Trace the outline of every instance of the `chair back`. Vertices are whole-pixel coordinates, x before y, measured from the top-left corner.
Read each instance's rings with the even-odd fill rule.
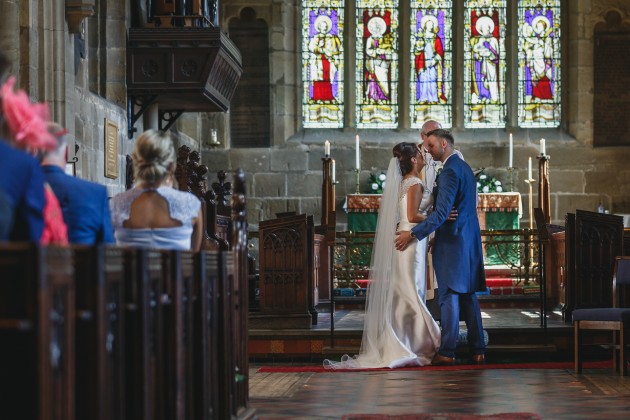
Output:
[[[624,305],[619,305],[619,302],[624,302],[624,300],[620,300],[620,292],[618,286],[626,285],[624,286],[630,285],[630,256],[617,256],[615,262],[615,273],[613,281],[613,307],[622,306]]]

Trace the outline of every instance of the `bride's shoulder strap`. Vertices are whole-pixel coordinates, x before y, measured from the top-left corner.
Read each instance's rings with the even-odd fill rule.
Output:
[[[410,178],[403,179],[402,184],[400,196],[401,199],[406,195],[408,191],[412,186],[420,184],[424,189],[424,185],[420,179],[421,178],[415,177],[408,177]]]

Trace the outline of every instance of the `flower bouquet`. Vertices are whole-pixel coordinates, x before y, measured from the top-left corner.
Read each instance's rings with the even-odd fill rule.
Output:
[[[386,183],[386,174],[382,171],[379,173],[371,173],[368,180],[369,188],[369,192],[367,193],[374,194],[382,194],[384,188]]]
[[[477,176],[477,189],[479,193],[503,192],[502,182],[493,177],[486,175],[482,169]]]

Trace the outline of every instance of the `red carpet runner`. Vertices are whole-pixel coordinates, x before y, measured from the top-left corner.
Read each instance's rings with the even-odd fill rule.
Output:
[[[387,368],[361,369],[328,369],[321,366],[265,366],[258,369],[257,372],[268,373],[314,372],[312,373],[329,372],[333,373],[340,372],[379,371],[446,371],[469,370],[500,369],[574,369],[573,362],[541,362],[539,363],[516,363],[471,365],[437,366],[409,367],[393,369]],[[583,369],[599,369],[608,368],[612,369],[612,361],[598,361],[596,362],[583,362]]]
[[[472,414],[450,413],[437,413],[429,414],[422,413],[418,414],[387,415],[381,414],[352,414],[343,416],[341,420],[538,420],[542,418],[538,415],[533,413],[508,413],[486,414]]]

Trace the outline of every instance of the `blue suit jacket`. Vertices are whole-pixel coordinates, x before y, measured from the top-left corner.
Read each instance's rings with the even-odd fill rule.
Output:
[[[0,139],[0,188],[8,197],[15,213],[13,227],[9,236],[0,238],[0,240],[24,241],[39,242],[41,238],[44,225],[43,210],[45,204],[44,191],[44,176],[38,161],[29,155],[10,146]]]
[[[60,167],[47,165],[43,167],[46,179],[53,190],[60,203],[64,220],[68,227],[68,238],[70,243],[77,244],[114,243],[112,225],[106,188],[102,185],[66,175]]]
[[[437,180],[437,186],[438,190],[434,210],[425,220],[412,229],[419,240],[436,231],[433,249],[433,263],[440,288],[445,286],[459,293],[470,293],[481,290],[485,290],[485,275],[480,230],[476,209],[476,179],[469,165],[454,153],[447,160]],[[458,218],[453,221],[446,221],[453,206],[458,210]]]

